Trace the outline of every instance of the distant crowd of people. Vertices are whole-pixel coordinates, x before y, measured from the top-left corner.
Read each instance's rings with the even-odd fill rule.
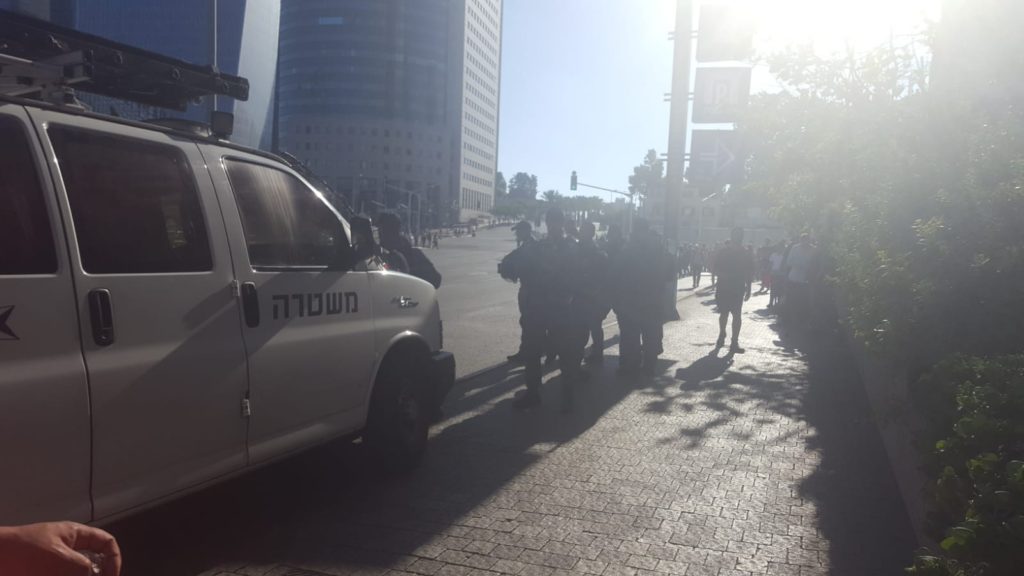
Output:
[[[732,254],[737,246],[742,247],[752,263],[749,268],[751,282],[757,281],[761,284],[756,294],[769,294],[768,309],[779,309],[784,320],[792,326],[803,326],[809,321],[812,305],[812,283],[816,283],[821,274],[821,264],[818,251],[806,233],[791,241],[765,239],[763,245],[756,249],[752,243],[742,244],[742,235],[737,239],[735,235],[729,240],[711,245],[703,244],[687,244],[679,246],[677,253],[678,278],[692,277],[692,288],[700,288],[703,274],[710,275],[710,286],[717,287],[725,263],[727,269],[733,260],[729,257],[722,259],[723,254]]]
[[[412,240],[412,245],[416,247],[439,249],[439,234],[436,232],[424,232],[426,233],[411,236]]]
[[[539,406],[543,364],[561,369],[561,410],[572,410],[576,385],[588,377],[583,361],[593,368],[602,364],[605,345],[603,323],[611,311],[615,312],[620,331],[620,361],[618,371],[621,376],[653,375],[662,350],[663,324],[673,318],[677,279],[693,277],[693,289],[699,288],[704,274],[709,274],[720,322],[716,350],[725,347],[731,317],[730,355],[744,351],[740,344],[743,303],[750,299],[754,282],[761,282],[757,294],[770,294],[768,308],[781,308],[783,321],[794,328],[807,324],[811,308],[811,284],[820,274],[818,252],[806,233],[791,242],[765,240],[760,249],[744,242],[744,229],[732,229],[729,240],[709,246],[702,244],[683,245],[672,255],[659,235],[643,220],[637,220],[628,240],[614,224],[603,238],[597,241],[594,223],[584,221],[578,228],[556,208],[546,213],[547,237],[535,239],[532,225],[525,220],[513,226],[518,247],[499,262],[498,273],[505,279],[520,284],[518,299],[522,332],[519,350],[507,360],[525,364],[526,392],[516,399],[516,408],[524,410]]]

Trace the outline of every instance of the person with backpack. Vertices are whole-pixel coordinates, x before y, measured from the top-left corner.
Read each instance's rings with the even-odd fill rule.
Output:
[[[380,246],[395,256],[385,258],[389,266],[398,271],[403,272],[422,279],[430,283],[437,289],[441,287],[442,277],[428,257],[418,248],[413,247],[409,240],[401,232],[402,225],[400,218],[394,213],[383,213],[378,218],[377,222],[380,238]]]

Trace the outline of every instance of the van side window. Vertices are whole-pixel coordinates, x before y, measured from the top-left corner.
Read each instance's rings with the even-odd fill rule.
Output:
[[[64,126],[51,126],[48,131],[60,168],[73,218],[83,269],[90,274],[131,274],[211,271],[212,261],[206,226],[192,170],[184,153],[176,147]]]
[[[43,194],[25,130],[19,121],[10,116],[0,116],[0,275],[54,274],[58,269],[54,241]]]
[[[250,262],[254,269],[321,268],[337,262],[340,254],[350,249],[340,218],[316,193],[296,177],[286,172],[258,164],[227,159],[225,164],[230,183],[237,202],[246,239]]]

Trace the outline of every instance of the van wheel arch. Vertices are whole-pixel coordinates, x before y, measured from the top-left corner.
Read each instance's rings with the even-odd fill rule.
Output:
[[[413,338],[407,338],[394,344],[381,362],[376,374],[370,399],[366,426],[363,436],[373,455],[384,468],[394,471],[407,471],[413,469],[420,461],[426,449],[428,429],[432,413],[430,407],[431,395],[429,373],[430,348],[424,343]]]

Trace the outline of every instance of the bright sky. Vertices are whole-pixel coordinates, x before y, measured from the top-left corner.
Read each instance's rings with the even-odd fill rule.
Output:
[[[570,172],[577,169],[580,182],[625,190],[632,170],[651,147],[664,154],[667,146],[669,107],[663,95],[671,90],[672,46],[667,34],[675,28],[675,0],[504,0],[501,112],[499,168],[509,180],[519,170],[538,175],[540,191],[555,189],[568,194]],[[848,40],[860,47],[874,46],[889,39],[891,29],[896,36],[919,30],[926,17],[937,18],[940,0],[762,0],[751,5],[759,23],[754,49],[768,53],[788,44],[813,43],[820,52],[841,51]],[[761,74],[755,76],[755,87],[766,84]],[[579,194],[598,194],[581,188]]]

